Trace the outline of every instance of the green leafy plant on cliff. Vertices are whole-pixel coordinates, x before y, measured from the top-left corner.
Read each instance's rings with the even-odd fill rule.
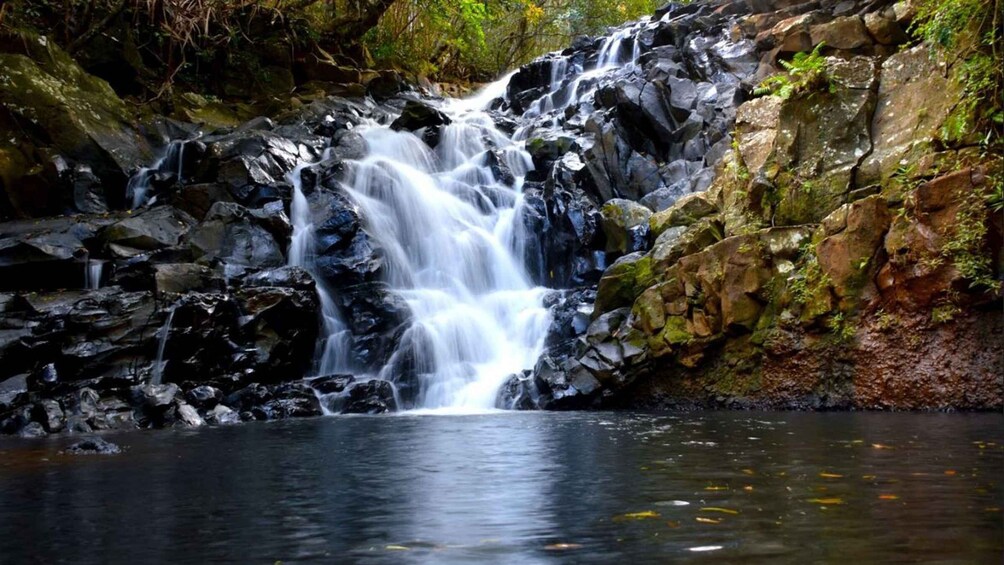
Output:
[[[963,95],[942,128],[941,137],[946,143],[959,143],[974,133],[978,134],[984,147],[995,146],[999,148],[1004,127],[1004,47],[1002,43],[1002,27],[1004,23],[1004,0],[916,0],[917,12],[911,29],[914,35],[924,40],[949,58],[949,63],[956,71],[956,77],[963,89]]]
[[[786,100],[796,94],[824,90],[833,91],[834,86],[829,79],[826,70],[826,61],[820,52],[826,43],[821,42],[810,52],[799,52],[789,61],[779,61],[787,72],[769,76],[760,83],[754,90],[755,96],[776,95]]]
[[[975,289],[981,288],[991,290],[998,288],[998,283],[993,274],[992,260],[987,252],[986,241],[988,231],[987,220],[988,205],[985,194],[978,190],[964,196],[950,235],[946,240],[942,248],[942,254],[951,258],[961,275],[970,282],[970,286]]]

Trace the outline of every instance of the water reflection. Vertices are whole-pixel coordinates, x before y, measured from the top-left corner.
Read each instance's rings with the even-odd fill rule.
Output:
[[[702,561],[782,562],[943,560],[998,563],[1002,550],[1001,477],[1004,466],[1001,415],[803,414],[717,413],[685,414],[523,414],[450,416],[344,417],[185,432],[135,433],[111,437],[128,449],[123,456],[82,458],[58,455],[66,439],[0,442],[0,562],[166,562],[563,563]]]

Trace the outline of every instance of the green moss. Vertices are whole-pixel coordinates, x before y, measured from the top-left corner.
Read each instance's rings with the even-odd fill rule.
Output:
[[[963,196],[952,232],[943,245],[942,254],[951,259],[962,276],[969,281],[971,287],[992,290],[998,288],[998,282],[993,275],[992,261],[986,243],[988,230],[987,221],[988,213],[986,196],[982,190],[975,190]]]
[[[665,326],[658,335],[659,339],[664,342],[671,345],[680,345],[688,343],[693,339],[693,335],[687,331],[687,319],[681,316],[671,316],[666,318]]]

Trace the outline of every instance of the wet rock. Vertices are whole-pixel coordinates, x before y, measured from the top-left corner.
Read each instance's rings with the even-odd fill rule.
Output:
[[[653,281],[652,262],[651,256],[636,252],[622,257],[612,264],[604,273],[598,284],[594,314],[594,317],[619,307],[629,306],[643,289],[651,285]]]
[[[350,414],[377,414],[395,411],[397,407],[394,397],[393,385],[386,381],[374,379],[369,381],[355,383],[348,390],[347,395],[341,408],[341,413]]]
[[[423,128],[433,128],[445,125],[449,125],[452,121],[447,115],[428,104],[416,101],[408,101],[405,106],[400,116],[392,122],[390,126],[392,130],[399,131],[403,130],[415,132]]]
[[[173,383],[165,384],[151,384],[141,385],[133,388],[133,397],[136,403],[152,411],[162,411],[174,403],[174,399],[178,395],[179,387]]]
[[[812,26],[810,30],[811,41],[814,46],[823,43],[832,48],[846,50],[851,50],[870,45],[872,41],[864,22],[857,16],[846,16],[835,18],[828,22]]]
[[[532,371],[524,371],[524,373],[511,375],[499,390],[495,404],[496,408],[511,410],[532,410],[538,407],[535,399],[539,396],[535,383],[532,377]]]
[[[362,226],[359,213],[355,206],[343,196],[335,195],[330,202],[330,215],[318,225],[315,233],[317,258],[316,265],[321,275],[327,283],[337,288],[377,280],[382,272],[383,266],[383,252]]]
[[[207,411],[205,415],[205,422],[211,425],[233,425],[241,422],[241,419],[239,415],[225,405],[220,404]]]
[[[167,263],[153,266],[154,288],[161,293],[170,293],[177,294],[194,291],[222,291],[225,286],[224,281],[214,271],[203,265],[191,263]]]
[[[281,267],[286,262],[281,248],[267,227],[274,225],[266,223],[269,218],[264,211],[256,212],[234,203],[216,202],[209,210],[204,221],[188,233],[186,240],[193,250],[195,257],[205,260],[219,260],[232,265],[261,268]],[[281,217],[278,221],[280,226],[284,225],[283,232],[288,235],[291,231],[288,220],[280,210]]]
[[[603,220],[602,226],[607,240],[606,251],[610,253],[624,254],[643,250],[647,248],[649,229],[649,220],[652,214],[649,209],[637,203],[621,199],[613,199],[606,202],[601,209]]]
[[[39,438],[44,437],[48,434],[41,423],[31,421],[17,432],[19,437],[24,438]]]
[[[377,369],[385,364],[396,349],[401,335],[411,320],[411,311],[403,297],[391,291],[385,283],[368,283],[342,289],[337,296],[340,308],[351,331],[354,357],[366,367]]]
[[[57,401],[49,399],[43,399],[36,404],[33,409],[32,414],[34,421],[41,423],[46,432],[51,433],[56,433],[62,431],[66,423],[64,412]]]
[[[111,252],[123,257],[128,257],[136,255],[143,251],[155,250],[178,245],[181,239],[196,222],[193,218],[186,213],[171,207],[164,206],[151,208],[112,224],[100,230],[97,237]]]
[[[117,445],[99,437],[92,437],[76,442],[61,452],[70,455],[116,455],[122,453],[122,449]]]
[[[189,404],[201,410],[210,410],[217,406],[222,401],[224,396],[222,391],[215,387],[207,385],[200,385],[189,390],[185,396]]]

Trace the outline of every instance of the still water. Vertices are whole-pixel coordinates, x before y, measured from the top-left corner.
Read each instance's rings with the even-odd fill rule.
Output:
[[[0,441],[0,563],[298,563],[613,563],[716,562],[743,563],[886,562],[1001,563],[1003,539],[1001,479],[1004,475],[1004,415],[701,412],[678,414],[604,413],[505,413],[463,416],[336,417],[188,431],[138,432],[105,436],[126,449],[120,456],[60,456],[68,438]]]

